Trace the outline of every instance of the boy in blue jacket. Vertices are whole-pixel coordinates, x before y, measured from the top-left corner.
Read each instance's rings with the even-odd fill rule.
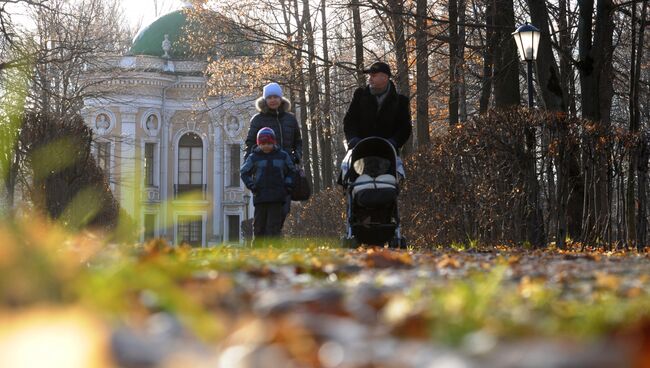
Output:
[[[283,219],[282,208],[285,201],[293,186],[293,179],[295,172],[295,167],[289,154],[277,147],[275,133],[271,128],[266,127],[259,130],[257,134],[257,146],[248,157],[241,168],[241,178],[245,185],[254,194],[253,201],[255,209],[254,218],[254,235],[256,240],[262,237],[277,237],[281,235],[281,231]]]

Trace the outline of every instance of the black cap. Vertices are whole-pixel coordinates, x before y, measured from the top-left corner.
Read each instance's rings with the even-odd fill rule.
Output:
[[[381,72],[387,74],[389,77],[392,76],[389,65],[383,62],[375,62],[368,68],[363,70],[363,73],[376,73]]]

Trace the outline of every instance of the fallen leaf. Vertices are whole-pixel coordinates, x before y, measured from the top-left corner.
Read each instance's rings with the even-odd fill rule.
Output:
[[[449,255],[444,255],[441,260],[440,259],[437,263],[437,267],[440,268],[452,268],[457,269],[461,267],[460,263],[456,258],[448,256]]]
[[[398,268],[407,268],[413,266],[413,261],[411,257],[408,253],[401,252],[382,249],[376,250],[372,249],[368,251],[364,260],[364,264],[368,267],[373,268],[389,268],[393,267]]]
[[[604,289],[612,290],[616,290],[621,283],[621,279],[617,276],[604,272],[599,271],[595,273],[596,285],[598,287]]]

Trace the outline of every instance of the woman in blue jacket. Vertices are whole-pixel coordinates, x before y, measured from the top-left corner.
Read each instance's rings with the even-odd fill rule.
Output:
[[[290,156],[296,165],[300,164],[302,157],[302,143],[300,126],[294,114],[290,112],[291,106],[290,101],[283,97],[282,89],[278,83],[270,83],[263,87],[263,95],[255,101],[255,105],[258,112],[250,121],[250,126],[245,143],[246,147],[245,159],[248,157],[256,146],[257,133],[263,128],[267,127],[272,129],[275,134],[277,145]],[[282,224],[290,211],[290,206],[291,200],[288,194],[284,203],[282,214]]]

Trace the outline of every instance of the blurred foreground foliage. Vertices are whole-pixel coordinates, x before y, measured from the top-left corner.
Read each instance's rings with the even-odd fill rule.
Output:
[[[164,312],[173,314],[198,336],[210,341],[223,339],[240,318],[251,315],[259,281],[271,286],[285,278],[297,288],[305,287],[304,281],[298,282],[299,275],[310,275],[308,285],[317,286],[326,283],[331,287],[354,290],[360,279],[372,280],[384,270],[404,270],[404,277],[413,277],[405,289],[387,291],[381,303],[375,305],[384,316],[384,323],[401,323],[415,317],[417,327],[396,329],[396,334],[409,334],[455,345],[471,334],[481,330],[499,338],[523,336],[568,336],[587,338],[611,333],[635,322],[650,319],[650,296],[646,287],[649,275],[632,274],[627,281],[625,275],[611,274],[597,262],[608,257],[624,259],[630,257],[647,262],[647,256],[621,253],[590,255],[594,271],[587,271],[587,282],[576,277],[564,275],[561,281],[551,279],[549,275],[513,276],[513,271],[522,260],[521,255],[505,248],[495,251],[496,256],[479,263],[467,252],[396,251],[380,248],[340,249],[328,240],[288,240],[258,248],[224,246],[206,249],[196,249],[184,246],[173,247],[160,238],[144,244],[122,245],[107,243],[102,234],[85,232],[72,234],[56,223],[34,217],[0,223],[0,298],[3,310],[16,311],[39,305],[57,305],[83,308],[92,311],[109,323],[137,324],[153,313]],[[550,250],[529,255],[542,269],[546,261],[564,257],[583,257],[578,253]],[[464,277],[419,277],[417,271],[434,270],[440,275],[456,273]],[[384,275],[373,281],[380,286]]]

